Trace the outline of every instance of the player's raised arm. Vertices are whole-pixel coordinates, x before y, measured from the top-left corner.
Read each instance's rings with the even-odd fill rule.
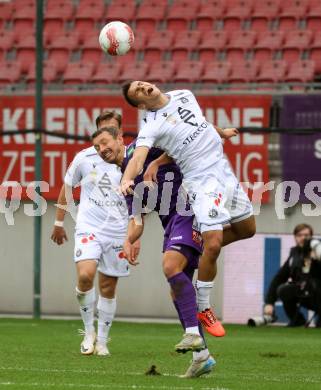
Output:
[[[214,127],[222,139],[228,139],[239,134],[239,131],[235,128],[227,128],[223,129],[219,127],[215,126]]]
[[[157,173],[160,166],[173,163],[175,161],[165,153],[162,154],[162,155],[150,163],[147,168],[144,175],[144,181],[148,182],[149,181],[153,181],[157,183]]]
[[[125,195],[131,194],[132,192],[131,186],[134,184],[134,180],[137,176],[142,170],[149,151],[148,147],[143,146],[141,147],[137,147],[134,152],[133,156],[129,162],[124,173],[121,181],[120,188],[121,192]]]

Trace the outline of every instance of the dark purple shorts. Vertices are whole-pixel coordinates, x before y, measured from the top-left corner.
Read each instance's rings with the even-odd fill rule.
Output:
[[[188,263],[184,271],[189,277],[193,277],[194,270],[198,268],[198,263],[199,257],[202,252],[202,241],[200,233],[193,228],[194,216],[180,216],[179,214],[175,214],[170,220],[165,229],[163,247],[163,252],[170,250],[174,250],[180,252],[187,259]]]

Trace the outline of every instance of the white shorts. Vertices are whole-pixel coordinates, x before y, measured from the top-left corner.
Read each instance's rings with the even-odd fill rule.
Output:
[[[124,258],[123,246],[124,238],[108,238],[108,237],[87,232],[76,232],[75,237],[74,260],[77,262],[83,260],[96,260],[98,263],[98,271],[108,276],[121,277],[128,276],[130,273],[128,260]]]
[[[190,204],[191,204],[200,230],[202,232],[214,230],[222,230],[224,225],[241,221],[250,217],[253,213],[253,208],[247,195],[238,181],[226,159],[223,159],[216,163],[212,172],[206,173],[195,177],[191,180],[184,182],[184,186],[188,192]]]

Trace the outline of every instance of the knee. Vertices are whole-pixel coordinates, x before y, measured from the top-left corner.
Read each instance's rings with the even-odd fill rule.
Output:
[[[167,279],[182,271],[178,265],[174,262],[173,261],[169,261],[165,259],[164,261],[163,259],[163,272]]]
[[[220,252],[222,245],[222,241],[220,237],[212,236],[212,237],[204,242],[204,249],[203,253],[204,253],[212,258],[216,258],[214,259],[216,260]]]
[[[78,282],[79,288],[81,291],[86,291],[90,290],[93,286],[93,278],[88,272],[84,271],[83,271],[79,274],[78,278]]]

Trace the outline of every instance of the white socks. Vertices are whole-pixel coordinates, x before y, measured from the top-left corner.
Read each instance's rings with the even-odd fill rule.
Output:
[[[210,308],[210,296],[211,290],[214,284],[214,282],[213,281],[209,282],[205,282],[203,281],[197,280],[195,285],[196,289],[197,299],[198,311],[200,312]]]
[[[81,292],[76,286],[76,291],[77,297],[80,307],[80,312],[85,328],[86,333],[89,333],[94,332],[95,328],[94,327],[94,313],[96,297],[95,290],[94,286],[91,290],[90,290],[86,292]]]
[[[97,307],[98,315],[98,326],[97,339],[97,343],[105,345],[107,342],[109,331],[116,312],[116,298],[110,299],[99,296]]]
[[[210,354],[208,349],[206,349],[208,348],[204,349],[198,352],[193,352],[193,361],[205,360]]]

